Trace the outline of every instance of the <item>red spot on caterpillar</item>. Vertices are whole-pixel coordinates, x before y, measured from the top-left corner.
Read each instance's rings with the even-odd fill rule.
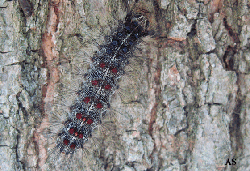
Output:
[[[93,123],[93,120],[92,119],[88,119],[87,124],[89,124],[89,125]]]
[[[69,144],[69,140],[65,139],[66,140],[63,140],[64,145],[68,145]]]
[[[76,138],[79,134],[78,132],[75,132],[75,133]]]
[[[100,63],[100,67],[103,68],[105,67],[105,63]]]
[[[83,139],[81,138],[83,138],[83,134],[81,132],[79,135],[79,138]]]
[[[104,87],[106,90],[110,90],[111,89],[111,85],[107,84],[109,85],[107,85]]]
[[[90,97],[85,97],[83,101],[86,103],[89,103],[90,101]]]
[[[70,128],[69,132],[70,134],[74,134],[75,131],[74,128]]]
[[[81,119],[82,118],[82,114],[81,113],[77,113],[76,116],[77,119]]]
[[[83,120],[84,123],[87,119],[85,117],[84,116],[82,120]]]
[[[92,83],[92,85],[98,85],[98,81],[97,80],[93,80]]]
[[[100,103],[97,103],[96,107],[99,109],[100,109],[104,106]]]
[[[118,68],[114,68],[110,71],[112,71],[112,73],[116,74],[118,72],[117,69]]]
[[[71,144],[70,147],[71,149],[75,149],[76,144],[75,146],[75,144]]]

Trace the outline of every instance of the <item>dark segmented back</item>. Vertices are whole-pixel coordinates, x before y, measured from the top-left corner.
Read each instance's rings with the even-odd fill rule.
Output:
[[[71,107],[70,114],[61,131],[58,135],[56,148],[65,153],[70,154],[74,153],[76,149],[83,148],[84,143],[91,137],[93,131],[101,122],[109,107],[110,98],[117,88],[119,78],[124,74],[124,70],[133,49],[140,39],[142,37],[147,35],[148,20],[143,15],[130,13],[126,17],[124,24],[112,35],[106,45],[103,45],[93,58],[92,57],[93,62],[90,66],[90,68],[86,74],[86,80],[78,92],[78,96],[75,102]]]

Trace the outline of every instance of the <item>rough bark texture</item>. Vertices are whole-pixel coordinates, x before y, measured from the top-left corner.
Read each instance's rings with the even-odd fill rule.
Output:
[[[1,79],[0,112],[0,170],[39,170],[43,168],[49,168],[54,162],[46,161],[48,150],[54,144],[50,144],[50,137],[45,133],[47,128],[58,128],[48,121],[48,116],[54,115],[63,116],[74,99],[74,92],[83,79],[83,75],[86,71],[91,57],[99,44],[103,44],[105,35],[109,35],[124,18],[128,11],[140,11],[146,14],[150,22],[150,29],[154,35],[145,37],[127,68],[127,72],[120,82],[120,88],[111,102],[110,116],[106,119],[109,124],[103,123],[104,131],[96,131],[94,139],[98,139],[98,143],[91,142],[82,158],[75,156],[69,159],[69,165],[76,170],[122,170],[126,171],[159,170],[236,170],[243,171],[250,170],[250,124],[250,71],[250,3],[246,0],[158,0],[141,1],[109,0],[55,0],[49,1],[29,0],[10,1],[0,0],[0,7],[1,37],[0,42],[1,68],[0,73]],[[235,165],[225,164],[229,158],[231,164],[233,158],[237,160]]]

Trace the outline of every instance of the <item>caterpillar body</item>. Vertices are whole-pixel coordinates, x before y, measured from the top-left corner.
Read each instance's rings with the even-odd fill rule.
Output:
[[[62,129],[61,129],[57,135],[55,148],[51,151],[59,151],[57,154],[63,153],[73,155],[76,151],[78,149],[84,148],[84,145],[92,135],[94,130],[102,121],[110,105],[109,102],[111,97],[114,93],[118,86],[119,78],[125,73],[124,69],[128,61],[132,54],[132,52],[136,45],[142,37],[147,35],[147,28],[149,23],[146,17],[140,14],[128,13],[123,24],[123,25],[119,27],[115,33],[109,37],[105,45],[101,46],[100,49],[92,58],[93,63],[90,65],[89,69],[85,75],[85,80],[77,92],[77,98],[74,103],[70,107],[70,111]]]

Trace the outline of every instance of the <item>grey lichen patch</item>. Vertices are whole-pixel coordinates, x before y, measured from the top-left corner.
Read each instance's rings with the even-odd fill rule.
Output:
[[[133,167],[125,166],[124,167],[122,170],[123,171],[134,171],[135,169]]]
[[[187,37],[187,33],[190,32],[192,25],[193,24],[192,21],[188,21],[186,17],[183,15],[179,14],[176,18],[175,24],[171,29],[169,35],[169,37],[177,38],[181,39],[185,39]]]
[[[249,46],[250,42],[250,27],[248,15],[247,17],[246,15],[242,17],[242,19],[244,23],[244,25],[242,27],[242,31],[240,36],[241,44],[242,47],[247,46]]]
[[[223,57],[228,46],[234,46],[234,44],[231,38],[230,37],[229,33],[226,29],[224,25],[223,19],[218,12],[213,15],[214,19],[214,22],[212,24],[212,30],[213,36],[216,42],[216,53],[221,61],[223,61]]]
[[[1,146],[0,149],[0,153],[1,157],[0,160],[1,164],[1,168],[4,168],[4,170],[9,170],[7,171],[13,170],[17,169],[14,166],[15,163],[13,162],[17,159],[13,156],[15,155],[12,155],[14,151],[12,151],[14,150],[10,148],[5,146]]]
[[[210,78],[211,72],[211,66],[209,62],[209,55],[207,55],[203,54],[200,58],[201,59],[200,61],[201,71],[200,69],[201,73],[201,76],[204,80],[200,82],[200,88],[198,93],[199,101],[200,99],[199,105],[202,106],[206,103],[206,96],[208,89],[208,82]]]
[[[170,4],[170,0],[162,0],[161,3],[161,8],[163,9],[167,9],[169,4]]]
[[[200,8],[200,4],[199,3],[195,3],[191,1],[183,0],[184,1],[179,1],[180,3],[178,5],[179,9],[181,9],[182,13],[186,15],[185,16],[188,18],[186,19],[196,19],[199,12],[201,12],[199,8]]]
[[[19,100],[22,105],[22,107],[26,108],[27,111],[30,107],[29,95],[27,91],[23,90],[22,90],[19,96]]]
[[[145,159],[147,163],[150,164],[151,162],[149,157],[150,155],[153,151],[154,147],[154,143],[152,137],[151,137],[147,134],[142,134],[141,136],[143,144],[144,150],[146,153],[144,156],[144,161]]]
[[[180,130],[186,127],[186,117],[185,117],[183,108],[187,103],[189,104],[193,102],[193,97],[192,92],[189,86],[185,86],[185,80],[182,79],[183,74],[185,74],[186,66],[184,66],[180,67],[186,56],[185,55],[181,55],[177,52],[173,52],[169,49],[168,58],[169,58],[168,63],[163,63],[162,70],[161,78],[162,84],[162,98],[163,102],[166,107],[163,111],[162,116],[158,116],[157,119],[157,124],[167,130],[170,134],[174,134]],[[160,118],[163,118],[163,124],[161,124],[162,122]]]
[[[175,100],[170,102],[169,105],[169,111],[164,114],[168,117],[166,117],[166,121],[165,124],[170,134],[174,134],[179,130],[184,129],[182,128],[186,127],[186,118],[184,114],[184,110],[183,110],[182,106],[180,106],[178,99]]]
[[[13,126],[14,123],[13,122],[9,122],[3,115],[0,115],[0,154],[1,156],[0,161],[1,165],[0,163],[1,168],[4,168],[4,170],[13,170],[17,169],[15,167],[16,156],[15,154],[17,146],[17,140],[16,142],[17,133],[16,129]]]
[[[21,68],[19,65],[14,65],[10,66],[7,66],[3,67],[4,69],[3,75],[6,74],[8,75],[6,81],[3,82],[2,86],[2,90],[1,95],[2,93],[2,99],[1,110],[6,119],[7,118],[12,114],[9,113],[15,113],[17,109],[16,94],[21,91],[21,87],[19,83],[19,80]],[[11,108],[15,110],[13,112],[11,109]]]
[[[249,145],[250,139],[249,135],[250,127],[250,114],[249,116],[250,111],[250,107],[249,103],[247,103],[242,106],[244,106],[237,115],[240,116],[241,119],[243,124],[241,124],[241,129],[245,131],[242,132],[244,138],[243,145],[243,146],[248,147]],[[238,161],[237,165],[239,164],[238,170],[242,171],[250,169],[249,160],[250,149],[249,148],[245,148],[243,151],[243,152],[239,158]],[[250,84],[250,74],[247,74],[243,77],[245,81],[245,85],[241,86],[241,88],[242,92],[245,97],[245,101],[248,102],[250,101],[250,94],[249,90]]]
[[[199,19],[197,20],[197,24],[196,26],[198,39],[201,47],[204,53],[209,52],[215,49],[215,46],[216,44],[212,34],[212,28],[211,23],[207,20],[209,19],[205,18],[203,19]]]
[[[125,149],[126,152],[124,153],[128,155],[126,158],[127,158],[128,162],[140,162],[141,164],[142,160],[143,154],[144,153],[142,143],[142,141],[138,141],[133,135],[133,131],[129,132],[126,133],[128,134],[123,134],[122,140],[124,141]]]
[[[198,127],[196,141],[193,152],[193,161],[189,168],[192,170],[198,167],[203,169],[208,168],[212,170],[216,170],[216,167],[222,165],[227,158],[231,156],[231,148],[229,138],[228,128],[229,118],[225,119],[224,116],[226,113],[222,112],[222,106],[212,106],[209,110],[209,106],[203,106],[198,114],[202,115],[200,122],[201,122]],[[210,112],[212,115],[211,117]]]
[[[224,70],[220,62],[215,54],[211,54],[210,56],[209,54],[210,59],[211,71],[211,75],[209,79],[207,96],[206,97],[206,103],[216,103],[226,105],[228,102],[228,98],[230,93],[235,94],[237,90],[236,81],[237,80],[236,75],[234,72],[229,72]]]

